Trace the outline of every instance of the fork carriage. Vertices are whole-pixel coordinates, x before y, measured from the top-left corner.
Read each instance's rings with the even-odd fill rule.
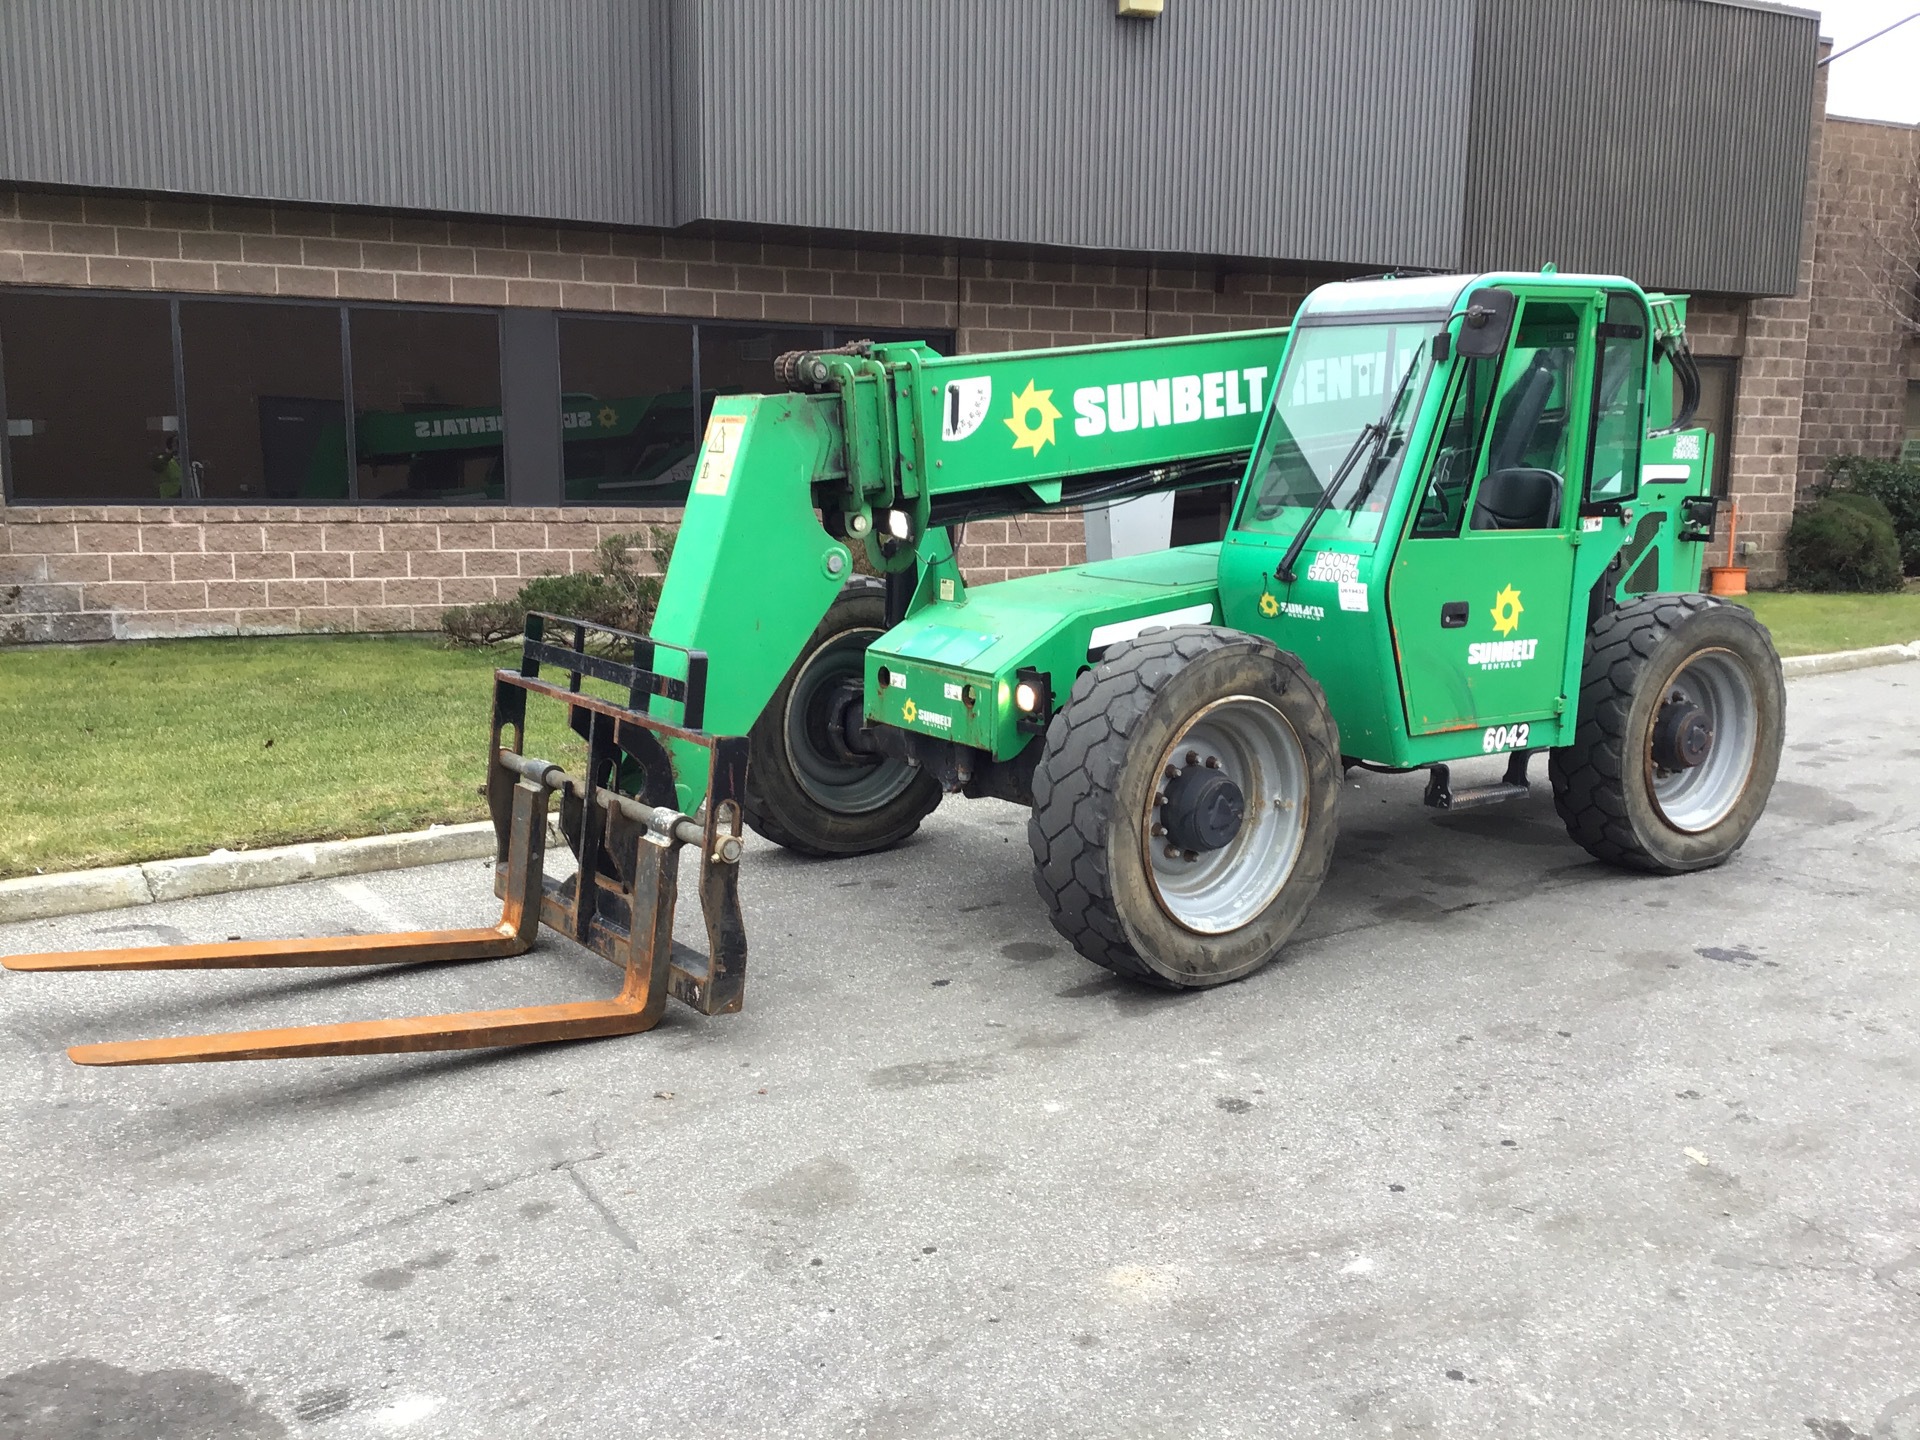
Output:
[[[679,648],[686,676],[669,676],[654,669],[660,641],[581,621],[536,613],[528,617],[519,668],[495,672],[486,792],[497,841],[494,888],[502,903],[501,919],[491,927],[375,935],[230,942],[11,956],[0,962],[19,972],[332,967],[478,960],[522,955],[533,947],[542,924],[622,968],[623,984],[611,998],[528,1007],[83,1045],[68,1049],[75,1063],[108,1066],[474,1049],[638,1033],[659,1023],[669,996],[706,1015],[738,1012],[744,996],[746,945],[738,894],[746,740],[703,733],[706,656]],[[528,700],[532,695],[560,702],[588,750],[584,775],[523,753]],[[673,940],[682,850],[696,853],[708,948],[704,955]],[[576,873],[558,881],[545,872],[550,803],[561,797],[561,821],[578,861]],[[706,801],[691,817],[673,807],[675,764],[703,763]],[[625,704],[584,693],[586,677],[623,687]],[[683,722],[675,725],[648,713],[655,696],[680,706]],[[629,658],[617,661],[588,651],[593,636],[622,646]],[[549,626],[570,629],[571,645],[551,643]],[[566,673],[565,687],[542,677],[542,667]]]

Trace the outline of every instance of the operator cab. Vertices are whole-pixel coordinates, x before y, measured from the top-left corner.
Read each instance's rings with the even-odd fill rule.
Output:
[[[1265,634],[1302,656],[1324,687],[1349,756],[1398,766],[1423,763],[1429,737],[1456,751],[1462,729],[1506,737],[1499,749],[1555,744],[1577,679],[1587,600],[1599,573],[1577,562],[1588,536],[1618,543],[1639,485],[1654,327],[1647,297],[1630,280],[1541,274],[1344,282],[1314,291],[1296,319],[1220,565],[1230,624]]]

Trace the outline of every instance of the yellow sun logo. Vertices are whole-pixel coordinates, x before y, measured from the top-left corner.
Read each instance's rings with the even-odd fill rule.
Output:
[[[1498,593],[1491,615],[1496,632],[1504,637],[1510,634],[1519,626],[1519,618],[1523,611],[1519,592],[1509,584]]]
[[[910,697],[905,703],[902,714],[904,723],[911,724],[917,719],[918,711],[915,703]]]
[[[618,417],[617,413],[612,406],[603,406],[597,417],[599,424],[602,428],[611,428],[616,424]]]
[[[1013,448],[1028,448],[1037,456],[1044,446],[1055,443],[1055,422],[1062,414],[1051,402],[1051,390],[1037,390],[1031,379],[1025,390],[1012,396],[1012,416],[1003,421],[1014,435]]]
[[[1278,600],[1271,593],[1263,592],[1259,601],[1259,608],[1262,615],[1271,618],[1277,616],[1280,608]]]

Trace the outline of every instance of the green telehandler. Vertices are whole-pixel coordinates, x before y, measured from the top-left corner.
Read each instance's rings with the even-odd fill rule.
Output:
[[[545,922],[626,967],[620,996],[588,1004],[76,1048],[74,1059],[103,1064],[468,1047],[647,1029],[673,994],[707,1014],[739,1008],[746,952],[735,881],[742,827],[810,857],[855,857],[901,842],[950,794],[1029,804],[1033,875],[1053,925],[1088,960],[1150,985],[1190,989],[1239,979],[1274,958],[1314,900],[1334,849],[1344,769],[1427,772],[1426,802],[1454,809],[1527,795],[1530,761],[1544,751],[1555,806],[1574,840],[1605,862],[1666,875],[1719,865],[1743,844],[1766,804],[1782,743],[1785,688],[1770,637],[1748,610],[1698,594],[1703,548],[1714,530],[1711,436],[1690,424],[1699,393],[1679,297],[1549,270],[1329,283],[1309,295],[1289,329],[948,358],[917,344],[861,344],[779,357],[776,393],[721,398],[711,414],[651,634],[629,637],[555,617],[530,617],[519,669],[497,672],[490,786],[506,912],[494,930],[13,957],[15,969],[111,969],[182,965],[343,964],[519,952]],[[1225,539],[970,587],[956,556],[967,523],[1061,507],[1084,508],[1237,478]],[[527,696],[559,701],[587,746],[580,773],[521,754]],[[703,956],[671,939],[677,860],[697,853],[710,949]],[[546,815],[555,794],[576,869],[560,881],[543,874]],[[1456,787],[1456,761],[1507,756],[1498,782]]]

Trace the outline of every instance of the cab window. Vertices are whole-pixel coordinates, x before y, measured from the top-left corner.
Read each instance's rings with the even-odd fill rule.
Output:
[[[1637,494],[1641,437],[1643,432],[1649,320],[1643,305],[1632,295],[1609,295],[1604,320],[1599,329],[1599,362],[1596,367],[1591,441],[1586,493],[1589,503],[1620,502]]]
[[[1576,441],[1572,404],[1581,321],[1580,311],[1565,302],[1529,302],[1523,308],[1503,368],[1499,393],[1467,519],[1468,531],[1545,530],[1559,528],[1565,516],[1566,479]]]
[[[1500,356],[1465,359],[1457,366],[1453,390],[1431,468],[1430,478],[1415,518],[1412,534],[1418,538],[1451,537],[1459,533],[1499,376]]]

